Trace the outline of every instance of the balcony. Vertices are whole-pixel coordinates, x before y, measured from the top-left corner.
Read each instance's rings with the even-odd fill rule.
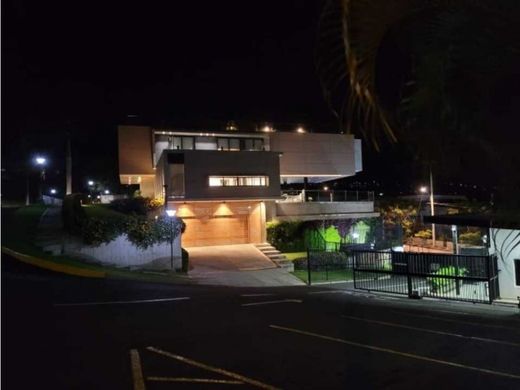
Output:
[[[380,214],[374,212],[374,193],[370,191],[340,191],[308,190],[306,191],[282,191],[282,200],[276,201],[276,218],[279,220],[316,220],[339,219],[362,218],[376,217]]]
[[[374,191],[359,191],[315,190],[289,190],[287,191],[282,191],[280,196],[284,199],[279,202],[286,203],[320,202],[357,202],[361,201],[366,202],[374,202]]]

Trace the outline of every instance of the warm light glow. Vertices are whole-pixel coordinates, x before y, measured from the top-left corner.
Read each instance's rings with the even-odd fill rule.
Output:
[[[44,165],[46,162],[47,161],[46,158],[38,156],[38,157],[35,158],[35,160],[36,164],[40,165]]]
[[[324,186],[323,189],[324,191],[328,191],[329,189],[329,187],[328,186]]]
[[[176,210],[172,209],[168,209],[167,208],[166,213],[168,216],[169,217],[174,217],[176,214]]]
[[[209,176],[209,187],[219,187],[228,186],[232,187],[253,186],[268,186],[269,184],[268,176]]]
[[[428,191],[427,187],[425,186],[421,186],[420,188],[420,192],[423,193],[427,193]]]
[[[303,127],[299,127],[295,130],[299,133],[305,133],[305,129]]]
[[[234,214],[233,213],[229,206],[225,203],[221,203],[217,208],[213,215],[214,216],[224,217],[225,216],[231,216]]]
[[[267,125],[263,127],[262,130],[264,132],[273,132],[273,128],[270,126]]]

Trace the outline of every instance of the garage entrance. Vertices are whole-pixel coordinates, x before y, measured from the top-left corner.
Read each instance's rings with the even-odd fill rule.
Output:
[[[264,207],[261,202],[203,202],[181,203],[172,205],[177,211],[177,216],[183,219],[186,225],[185,231],[182,235],[181,241],[183,247],[194,247],[241,244],[260,243],[265,241],[265,216]]]
[[[244,216],[237,216],[205,218],[189,218],[183,219],[186,225],[186,229],[182,237],[182,245],[187,247],[194,246],[204,246],[234,244],[244,244],[249,242],[248,215]]]

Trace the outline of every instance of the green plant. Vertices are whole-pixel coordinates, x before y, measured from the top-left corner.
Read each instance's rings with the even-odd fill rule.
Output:
[[[436,292],[448,292],[452,290],[456,287],[456,280],[451,278],[435,277],[431,277],[426,279],[430,284],[433,291]],[[443,267],[436,271],[434,275],[459,276],[463,276],[467,274],[468,270],[463,267],[458,267],[458,275],[457,272],[457,268],[453,266],[449,266],[447,267]]]
[[[431,239],[432,237],[432,232],[430,229],[427,229],[419,231],[414,234],[414,237],[425,239]]]
[[[155,210],[161,207],[161,203],[153,199],[138,196],[133,198],[119,199],[113,200],[110,204],[110,208],[116,211],[126,214],[134,214],[144,216],[150,212]]]
[[[461,233],[458,237],[459,244],[460,243],[472,245],[482,245],[482,237],[480,232],[478,231],[474,231],[476,232],[471,232]]]
[[[267,241],[281,251],[286,252],[295,252],[305,250],[304,237],[305,224],[299,221],[285,221],[283,222],[271,222],[267,223]]]

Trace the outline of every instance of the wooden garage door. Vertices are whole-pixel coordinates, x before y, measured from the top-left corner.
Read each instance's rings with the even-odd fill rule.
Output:
[[[224,245],[229,244],[241,244],[249,242],[248,231],[248,221],[247,216],[235,216],[231,217],[202,218],[184,219],[186,225],[186,229],[182,237],[182,247],[197,246]]]

